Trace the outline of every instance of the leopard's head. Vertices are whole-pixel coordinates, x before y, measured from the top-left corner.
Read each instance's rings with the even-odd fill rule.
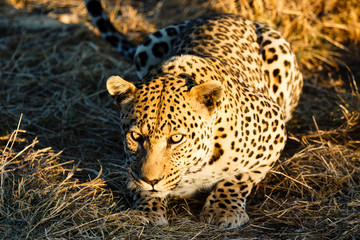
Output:
[[[223,86],[219,81],[211,80],[198,85],[189,86],[188,80],[183,77],[163,74],[152,78],[144,80],[140,83],[135,85],[117,76],[110,77],[107,82],[107,89],[114,98],[115,103],[120,109],[121,130],[124,143],[126,156],[132,164],[131,169],[132,178],[130,182],[130,187],[158,196],[165,196],[173,190],[185,174],[190,171],[195,171],[212,157],[212,130],[219,106],[223,98]]]

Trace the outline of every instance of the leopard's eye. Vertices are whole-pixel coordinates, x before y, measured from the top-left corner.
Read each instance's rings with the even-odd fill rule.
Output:
[[[177,134],[172,136],[169,138],[169,143],[171,144],[175,144],[179,143],[184,139],[184,135],[181,134]]]
[[[140,134],[135,132],[131,132],[130,135],[132,139],[133,140],[137,142],[143,141],[142,140],[143,138],[141,134],[140,136]]]

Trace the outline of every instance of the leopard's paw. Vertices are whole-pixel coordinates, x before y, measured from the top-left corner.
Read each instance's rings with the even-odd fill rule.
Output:
[[[234,210],[230,209],[229,210],[225,209],[210,207],[212,206],[206,206],[208,207],[204,207],[200,215],[200,220],[206,223],[215,225],[226,228],[232,228],[241,227],[245,225],[249,222],[249,218],[245,210],[241,209]]]
[[[120,219],[131,221],[135,223],[135,224],[148,225],[158,226],[159,225],[168,225],[168,221],[165,214],[156,212],[150,212],[152,211],[146,212],[138,210],[130,210],[119,215]]]

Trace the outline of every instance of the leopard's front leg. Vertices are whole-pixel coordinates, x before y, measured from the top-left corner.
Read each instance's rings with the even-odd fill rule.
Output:
[[[137,203],[136,210],[131,211],[132,215],[141,219],[143,223],[152,225],[156,226],[157,225],[168,225],[168,222],[166,214],[166,207],[167,203],[166,198],[154,197],[152,197],[147,195],[145,196],[141,196]]]
[[[200,219],[204,222],[224,227],[231,228],[240,227],[249,222],[249,218],[245,210],[246,198],[250,193],[254,185],[264,177],[256,173],[244,173],[224,180],[218,183],[207,199],[200,215]]]

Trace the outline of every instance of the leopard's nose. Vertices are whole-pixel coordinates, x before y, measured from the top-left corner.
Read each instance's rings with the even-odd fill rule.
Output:
[[[153,187],[160,181],[161,181],[162,178],[154,179],[151,180],[145,177],[144,176],[143,181],[144,181],[149,184]]]

